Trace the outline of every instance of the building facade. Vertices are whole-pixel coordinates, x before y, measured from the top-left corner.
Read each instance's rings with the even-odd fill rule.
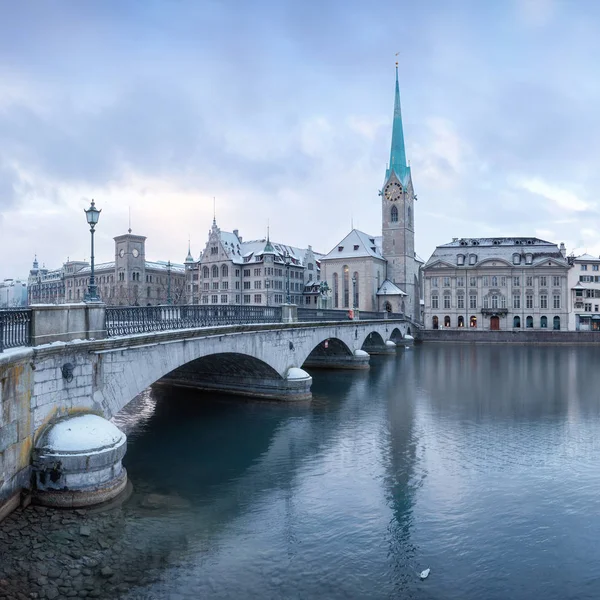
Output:
[[[572,266],[569,272],[569,289],[570,299],[569,330],[580,331],[600,330],[600,258],[585,254],[578,257],[569,257]]]
[[[214,219],[206,245],[199,259],[195,261],[189,252],[185,262],[186,300],[188,304],[223,304],[277,306],[287,303],[317,307],[320,295],[314,293],[314,282],[320,282],[320,259],[322,255],[313,251],[311,245],[304,249],[270,241],[269,238],[244,242],[237,229],[232,232],[221,231]]]
[[[0,308],[15,308],[22,307],[27,305],[27,286],[26,282],[16,279],[6,279],[0,283]]]
[[[332,290],[331,304],[335,308],[398,312],[404,313],[411,318],[418,321],[422,320],[420,267],[423,263],[415,253],[415,222],[414,207],[416,199],[413,186],[411,171],[406,158],[399,92],[398,67],[396,66],[395,94],[390,161],[385,173],[383,186],[380,192],[382,223],[381,237],[353,230],[322,259],[322,275]]]
[[[564,246],[534,238],[474,238],[470,239],[455,239],[451,243],[438,246],[423,268],[424,288],[424,324],[426,329],[457,328],[473,328],[494,330],[547,329],[567,329],[569,309],[569,264]]]
[[[115,261],[95,264],[95,277],[99,298],[108,305],[144,305],[181,304],[185,303],[185,265],[161,261],[146,261],[145,245],[146,237],[129,233],[115,237]],[[28,304],[82,302],[88,292],[91,267],[86,261],[68,261],[59,269],[51,270],[40,268],[36,257],[28,281]]]

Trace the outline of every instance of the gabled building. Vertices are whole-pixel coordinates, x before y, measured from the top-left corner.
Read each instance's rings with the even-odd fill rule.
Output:
[[[400,312],[421,322],[421,294],[420,267],[424,262],[415,254],[414,243],[415,233],[414,204],[416,200],[412,180],[411,170],[407,163],[404,139],[399,90],[398,69],[396,64],[395,94],[390,161],[386,170],[382,189],[379,193],[381,198],[382,226],[381,235],[371,235],[354,229],[322,259],[323,277],[332,289],[332,307],[347,309],[357,308],[361,310]]]
[[[205,248],[198,261],[185,260],[187,303],[192,304],[232,304],[278,306],[287,302],[302,305],[314,303],[314,294],[305,292],[305,286],[315,281],[320,281],[320,259],[322,255],[313,251],[311,245],[304,249],[270,241],[269,237],[257,240],[243,241],[237,229],[232,232],[221,231],[214,218]]]
[[[481,238],[455,239],[451,242],[437,247],[423,268],[425,297],[424,323],[426,329],[450,329],[461,328],[501,330],[542,329],[563,329],[567,327],[569,307],[568,277],[569,267],[564,246],[535,238]]]

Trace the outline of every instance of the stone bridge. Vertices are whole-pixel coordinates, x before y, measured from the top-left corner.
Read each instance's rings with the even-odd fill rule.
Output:
[[[402,318],[308,322],[298,322],[295,310],[277,317],[280,322],[224,325],[137,333],[103,338],[107,330],[105,308],[79,306],[49,307],[32,318],[31,342],[45,342],[31,347],[12,348],[0,353],[0,519],[24,498],[59,506],[80,506],[104,501],[122,492],[127,478],[120,461],[125,453],[125,437],[109,420],[147,387],[158,382],[275,400],[310,401],[312,378],[305,369],[319,368],[368,369],[369,353],[394,353],[396,344],[411,333],[411,323]]]

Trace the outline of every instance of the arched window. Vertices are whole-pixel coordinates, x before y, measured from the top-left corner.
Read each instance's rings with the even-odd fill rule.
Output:
[[[228,277],[228,266],[226,265],[222,265],[221,269],[221,273],[222,277]]]
[[[516,253],[514,253],[513,256],[513,264],[517,265],[520,264],[521,260],[521,258],[520,254]]]
[[[439,321],[437,316],[433,316],[432,321],[432,328],[434,329],[438,329],[439,327]]]
[[[459,328],[463,328],[464,326],[464,318],[461,314],[461,316],[458,316],[458,326]]]
[[[533,328],[533,317],[531,316],[527,316],[526,319],[526,328]]]
[[[353,283],[353,291],[354,297],[353,308],[358,308],[359,306],[359,276],[358,272],[354,272],[352,281]]]
[[[398,210],[396,206],[394,204],[391,209],[391,222],[398,222]]]
[[[560,318],[559,316],[555,316],[553,320],[553,329],[556,330],[560,330]]]
[[[343,279],[342,284],[343,290],[343,307],[348,309],[350,300],[349,285],[349,268],[346,264],[343,267]]]
[[[409,206],[407,210],[407,226],[408,228],[412,228],[412,210],[410,206]]]
[[[542,316],[540,319],[540,327],[543,328],[547,328],[547,318],[546,316]]]
[[[514,316],[513,321],[513,328],[520,328],[521,326],[521,321],[519,316]]]
[[[203,269],[203,276],[204,278],[208,278],[210,273],[209,269],[206,265]]]
[[[334,303],[334,307],[337,308],[339,307],[339,280],[338,273],[334,273],[333,276],[333,283]]]
[[[476,328],[477,326],[477,317],[475,316],[471,316],[470,319],[470,327],[472,328]]]
[[[450,316],[445,316],[444,319],[444,327],[451,327],[451,323]]]
[[[217,266],[215,265],[213,265],[212,270],[212,277],[218,277],[219,274],[219,270]]]

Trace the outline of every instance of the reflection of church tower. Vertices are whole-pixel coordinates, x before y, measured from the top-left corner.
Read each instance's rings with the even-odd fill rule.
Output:
[[[387,278],[394,282],[398,287],[407,293],[405,311],[408,316],[420,319],[419,271],[419,263],[415,256],[414,245],[414,202],[416,198],[414,194],[410,168],[407,164],[402,123],[398,76],[398,65],[396,64],[395,98],[391,150],[389,167],[387,168],[382,193],[382,252],[387,261]]]

